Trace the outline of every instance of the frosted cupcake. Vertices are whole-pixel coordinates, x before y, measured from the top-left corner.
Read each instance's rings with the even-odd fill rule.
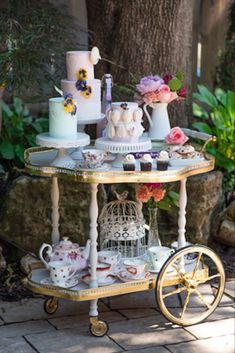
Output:
[[[151,171],[152,169],[152,158],[150,154],[144,154],[140,159],[140,165],[141,171]]]
[[[135,162],[135,157],[133,155],[129,154],[125,156],[123,160],[123,167],[124,171],[135,171],[136,161]]]
[[[159,170],[163,171],[168,169],[169,161],[169,156],[167,151],[161,151],[158,157],[156,158],[157,170]]]

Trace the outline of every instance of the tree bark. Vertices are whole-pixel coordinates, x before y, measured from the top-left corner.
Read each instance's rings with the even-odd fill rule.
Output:
[[[98,46],[100,48],[102,56],[118,64],[112,65],[104,61],[97,66],[96,76],[101,77],[104,72],[111,72],[116,83],[123,84],[133,82],[133,74],[137,81],[143,76],[151,74],[156,74],[163,75],[167,73],[174,73],[178,70],[182,71],[185,76],[185,83],[190,92],[192,78],[191,67],[192,58],[191,54],[192,44],[192,32],[193,0],[87,0],[88,18],[88,27],[91,32],[90,40],[90,44]],[[191,114],[190,109],[190,98],[187,103],[179,104],[171,104],[172,111],[170,113],[172,126],[176,125],[187,126]]]

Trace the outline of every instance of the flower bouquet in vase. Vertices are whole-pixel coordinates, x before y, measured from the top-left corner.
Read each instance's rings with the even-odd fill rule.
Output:
[[[180,101],[184,99],[186,95],[186,87],[183,86],[183,76],[179,71],[175,75],[167,74],[162,78],[156,75],[152,76],[143,77],[140,81],[140,83],[136,85],[137,94],[136,95],[136,99],[140,105],[144,103],[143,108],[149,122],[149,137],[153,140],[158,140],[163,141],[165,137],[170,131],[170,125],[168,113],[167,109],[168,103],[171,103],[173,101]],[[152,108],[152,112],[151,117],[147,109],[147,105]]]
[[[136,191],[136,199],[141,202],[146,203],[147,203],[149,215],[149,223],[148,244],[147,242],[148,247],[155,246],[161,246],[161,243],[159,235],[157,218],[157,214],[158,208],[157,206],[159,201],[163,199],[165,194],[165,190],[160,183],[151,183],[147,184],[141,184],[137,186]]]

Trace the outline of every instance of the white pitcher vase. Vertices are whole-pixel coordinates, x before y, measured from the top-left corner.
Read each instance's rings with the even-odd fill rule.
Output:
[[[149,137],[153,140],[164,140],[166,136],[170,131],[171,130],[168,113],[167,108],[168,103],[152,103],[150,104],[144,104],[143,109],[148,119],[149,123]],[[151,117],[147,109],[148,105],[152,108],[152,112]]]

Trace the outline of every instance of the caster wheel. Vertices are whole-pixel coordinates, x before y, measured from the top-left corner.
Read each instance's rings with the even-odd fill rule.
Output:
[[[58,300],[57,298],[53,297],[49,297],[49,298],[45,300],[44,305],[44,311],[48,314],[52,315],[53,314],[57,311],[59,305]]]
[[[179,250],[168,259],[164,264],[158,276],[156,287],[156,299],[162,313],[166,318],[173,323],[183,326],[193,325],[199,323],[212,314],[220,302],[223,294],[225,283],[225,276],[222,262],[216,253],[208,247],[200,245],[196,245],[183,248]]]
[[[102,337],[107,334],[108,330],[109,330],[109,326],[108,326],[107,322],[106,322],[102,320],[94,320],[89,326],[89,330],[92,335],[96,337]]]

